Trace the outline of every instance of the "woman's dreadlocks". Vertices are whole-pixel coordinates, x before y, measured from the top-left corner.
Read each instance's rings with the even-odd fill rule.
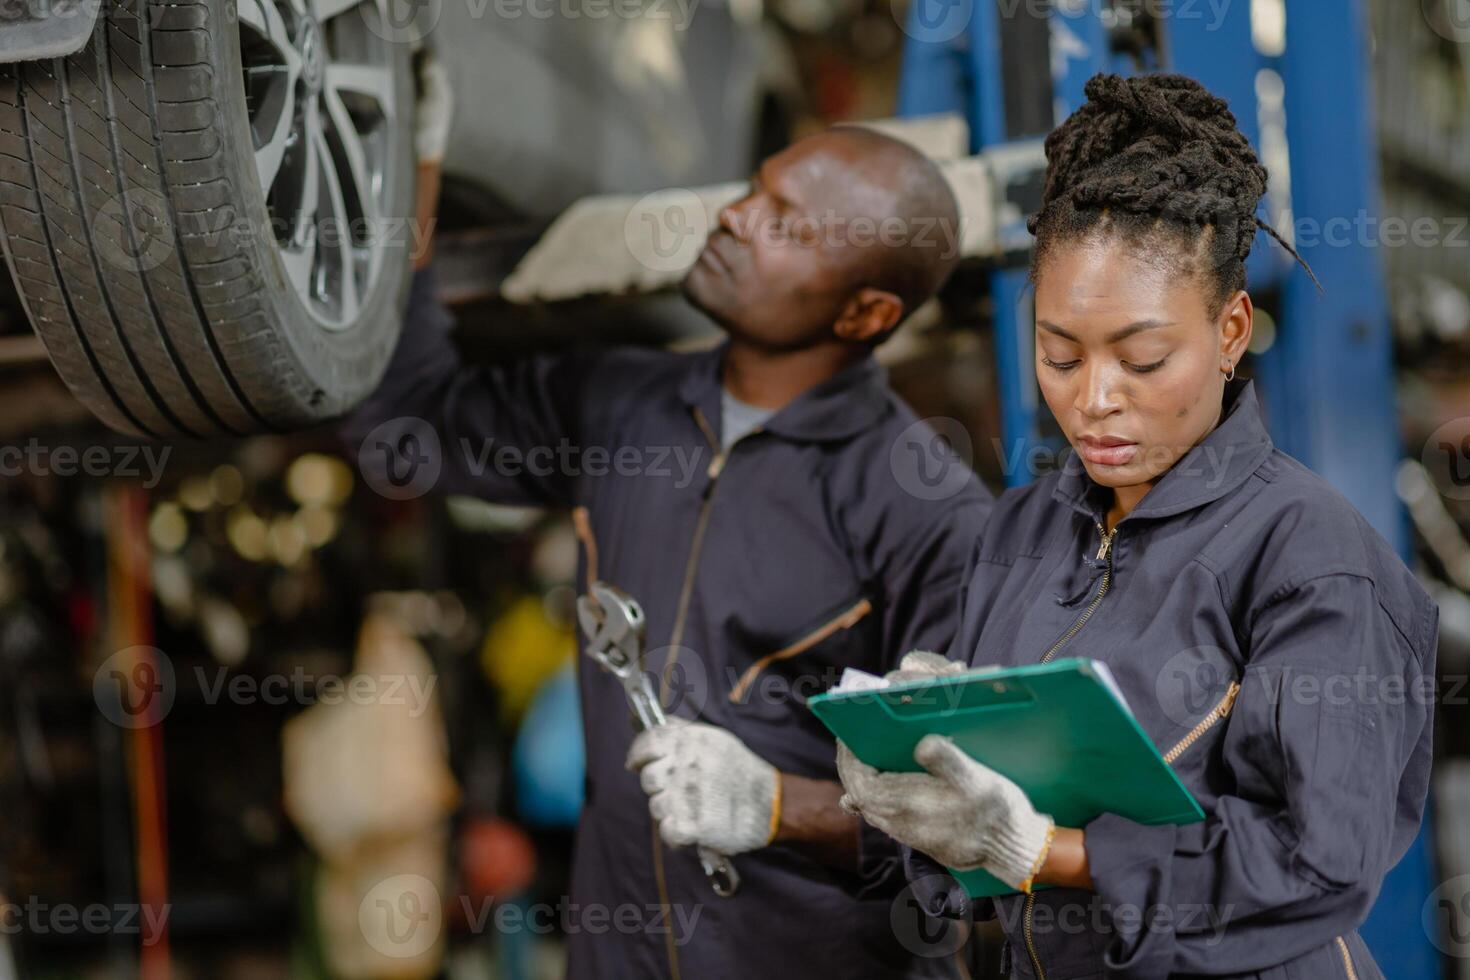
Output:
[[[1027,224],[1036,240],[1032,269],[1033,280],[1052,246],[1107,232],[1117,234],[1161,260],[1180,264],[1180,271],[1203,275],[1212,288],[1212,316],[1230,296],[1245,285],[1245,263],[1258,226],[1279,242],[1317,279],[1292,246],[1255,214],[1269,177],[1224,101],[1190,78],[1177,75],[1120,76],[1100,73],[1085,84],[1086,102],[1045,139],[1047,166],[1042,208]]]

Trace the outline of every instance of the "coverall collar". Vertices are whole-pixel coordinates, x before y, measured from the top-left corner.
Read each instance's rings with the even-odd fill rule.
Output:
[[[889,393],[886,369],[869,355],[803,393],[761,425],[763,430],[792,440],[806,442],[839,441],[855,436],[878,422],[889,409]],[[722,364],[729,345],[728,341],[700,355],[693,367],[679,382],[679,395],[688,406],[699,409],[719,436],[721,414]]]
[[[1162,518],[1177,515],[1217,500],[1242,485],[1274,450],[1251,379],[1237,378],[1225,383],[1222,420],[1208,435],[1184,455],[1159,480],[1125,519]],[[1095,483],[1087,474],[1079,456],[1070,453],[1053,493],[1054,498],[1099,521],[1111,502],[1111,490]]]

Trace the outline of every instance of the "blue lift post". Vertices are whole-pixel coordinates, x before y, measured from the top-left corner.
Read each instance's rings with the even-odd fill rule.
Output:
[[[1393,485],[1400,454],[1387,293],[1373,235],[1381,198],[1369,76],[1366,0],[1286,0],[1285,45],[1258,50],[1251,23],[1253,4],[1161,4],[1159,67],[1193,76],[1229,102],[1245,135],[1261,149],[1263,128],[1287,148],[1287,173],[1272,172],[1273,191],[1264,216],[1280,230],[1301,229],[1300,250],[1325,286],[1323,294],[1274,242],[1259,237],[1248,267],[1252,293],[1267,297],[1278,325],[1275,342],[1251,361],[1277,445],[1328,478],[1406,558],[1410,559],[1410,533]],[[972,152],[1038,137],[1082,102],[1084,81],[1098,71],[1135,73],[1133,56],[1113,52],[1108,27],[1117,7],[1139,7],[1110,0],[1055,0],[1047,7],[1019,0],[911,0],[899,97],[900,115],[959,112],[970,122]],[[1377,958],[1400,980],[1437,980],[1442,974],[1438,953],[1421,926],[1420,911],[1434,884],[1428,818],[1414,846],[1389,876],[1362,933]],[[1006,447],[1026,450],[1041,441],[1039,397],[1034,376],[1032,315],[1025,268],[1001,268],[989,276],[994,312],[994,351]],[[1050,72],[1003,71],[1003,18],[1033,17],[1036,10],[1049,19]],[[1006,87],[1019,84],[1047,88],[1054,111],[1029,133],[1006,120]],[[1324,232],[1334,219],[1348,242],[1332,244]],[[1008,483],[1026,483],[1026,472],[1007,472]],[[1279,169],[1280,155],[1262,154]]]

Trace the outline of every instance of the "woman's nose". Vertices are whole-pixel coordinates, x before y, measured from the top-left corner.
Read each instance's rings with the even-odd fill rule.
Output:
[[[1121,407],[1121,396],[1116,375],[1107,365],[1099,364],[1095,366],[1083,365],[1075,407],[1084,416],[1097,419],[1104,418],[1119,411]]]

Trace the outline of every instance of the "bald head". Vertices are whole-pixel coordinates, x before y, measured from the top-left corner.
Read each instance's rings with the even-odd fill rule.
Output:
[[[939,165],[909,144],[861,126],[840,126],[814,137],[842,147],[856,186],[848,202],[854,216],[870,215],[896,234],[882,234],[867,255],[863,271],[872,284],[895,293],[904,301],[906,315],[933,295],[943,283],[958,260],[960,224],[958,203]]]
[[[800,347],[835,339],[871,343],[888,335],[896,324],[936,292],[958,259],[959,219],[956,199],[938,166],[908,144],[865,128],[844,125],[804,139],[764,161],[753,177],[750,194],[722,211],[719,226],[683,285],[687,296],[733,334],[767,346]]]

